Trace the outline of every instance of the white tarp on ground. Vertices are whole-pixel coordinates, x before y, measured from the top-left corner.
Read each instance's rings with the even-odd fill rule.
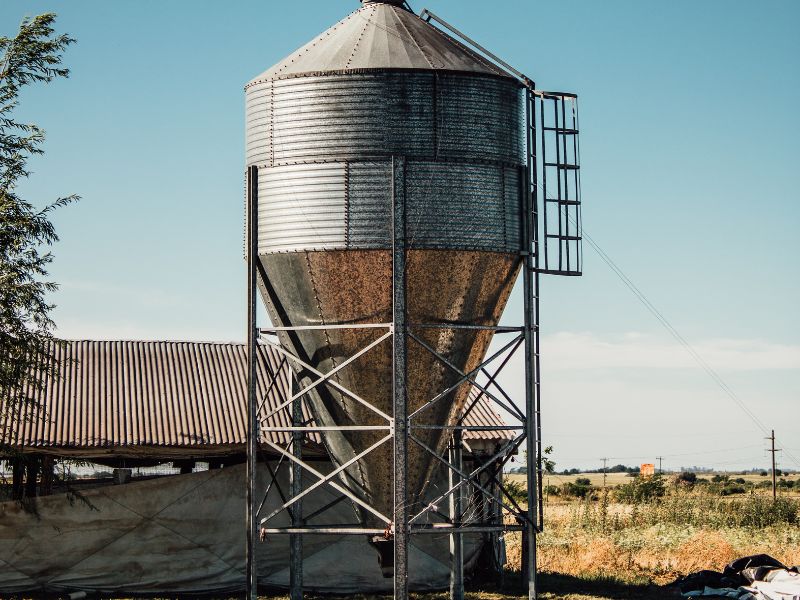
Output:
[[[82,499],[72,500],[62,494],[37,499],[37,515],[27,512],[15,502],[0,503],[0,593],[76,590],[139,594],[230,591],[242,588],[244,579],[244,465],[235,467],[92,489],[81,493]],[[328,536],[304,536],[304,583],[310,591],[347,593],[391,590],[392,580],[382,578],[375,551],[368,544],[365,536]],[[443,588],[448,584],[449,566],[447,535],[422,535],[414,537],[410,554],[410,584],[417,589]],[[288,535],[272,536],[258,546],[259,579],[262,585],[284,587],[288,585]],[[315,520],[319,523],[335,524],[353,523],[353,511],[349,502],[341,502]],[[324,485],[304,498],[304,514],[309,514],[336,498]],[[480,543],[479,538],[464,535],[465,557],[469,565],[476,558]],[[262,515],[280,505],[278,493],[272,492]],[[285,513],[275,518],[276,527],[289,524]],[[264,468],[261,490],[267,478]]]

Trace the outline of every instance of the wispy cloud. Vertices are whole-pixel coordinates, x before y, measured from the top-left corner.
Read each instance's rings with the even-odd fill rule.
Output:
[[[684,348],[678,343],[639,333],[631,333],[603,336],[592,333],[559,332],[542,338],[542,352],[546,369],[572,369],[648,368],[670,369],[697,368],[697,364]],[[720,370],[755,370],[800,369],[800,346],[753,339],[718,338],[691,342],[695,350],[712,368]]]

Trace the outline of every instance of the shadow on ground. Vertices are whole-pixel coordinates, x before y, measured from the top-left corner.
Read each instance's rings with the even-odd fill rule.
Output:
[[[583,578],[560,574],[544,573],[539,575],[539,589],[546,599],[549,595],[553,598],[570,598],[571,596],[613,600],[656,600],[681,598],[680,593],[674,588],[669,588],[646,583],[626,583],[613,578]]]

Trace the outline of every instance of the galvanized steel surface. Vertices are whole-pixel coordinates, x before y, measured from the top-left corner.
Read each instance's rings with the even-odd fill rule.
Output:
[[[518,85],[515,81],[482,76],[442,72],[385,71],[357,74],[312,76],[253,84],[246,92],[246,147],[248,163],[273,166],[314,161],[373,159],[377,156],[401,155],[434,159],[489,161],[520,165],[524,164],[524,101]]]
[[[270,288],[262,288],[272,322],[297,326],[391,322],[392,318],[392,255],[390,251],[349,250],[343,251],[268,254],[260,257]],[[472,251],[410,250],[407,262],[407,303],[409,323],[462,323],[496,325],[518,274],[520,259],[512,254]],[[323,373],[332,370],[383,333],[377,329],[321,329],[283,333],[281,342]],[[392,346],[388,339],[336,373],[334,380],[387,413],[392,414]],[[459,376],[412,339],[408,342],[408,413],[413,413],[437,394],[458,383]],[[350,468],[348,481],[352,488],[384,514],[392,513],[392,444],[385,444]],[[489,330],[429,329],[416,331],[420,338],[464,373],[474,369],[484,357],[493,336]],[[386,425],[385,421],[360,403],[327,386],[318,386],[311,394],[314,416],[321,425]],[[471,388],[465,383],[415,418],[412,425],[430,426],[451,424],[462,412]],[[384,432],[330,432],[324,440],[334,459],[341,465],[379,440]],[[409,444],[409,501],[416,504],[431,476],[432,460],[417,445]],[[442,451],[447,435],[436,429],[419,429],[412,432],[432,448]],[[315,379],[311,374],[300,372],[301,382],[307,385]],[[470,419],[481,419],[481,413],[472,413]]]
[[[173,452],[198,456],[243,452],[245,440],[245,401],[246,353],[244,344],[153,341],[72,341],[56,354],[63,360],[59,379],[52,381],[42,393],[30,392],[35,404],[0,417],[0,442],[21,450],[75,453],[87,456],[99,455],[169,457]],[[276,352],[262,345],[259,349],[259,397],[267,397],[261,415],[265,415],[291,396],[293,373]],[[482,403],[480,413],[470,417],[473,425],[502,424],[502,420],[488,404]],[[268,427],[286,427],[291,425],[288,412],[280,411],[266,422]],[[261,438],[286,445],[288,433],[263,432]],[[268,365],[277,374],[276,385],[269,391]],[[475,439],[483,439],[483,433],[475,432]]]
[[[393,189],[403,188],[404,222],[399,224],[407,247],[408,323],[497,324],[519,270],[526,147],[525,112],[521,83],[408,11],[386,4],[368,4],[246,86],[246,161],[259,167],[259,253],[263,272],[262,291],[274,325],[293,326],[393,322],[392,257]],[[325,329],[282,334],[282,343],[323,373],[336,368],[381,334],[377,330]],[[333,379],[388,414],[393,414],[391,344],[388,340],[337,372]],[[389,442],[348,468],[348,484],[363,499],[385,515],[392,514],[393,452]],[[459,381],[459,375],[413,340],[408,342],[408,410],[410,414]],[[481,363],[493,336],[489,330],[430,330],[419,332],[420,339],[465,373]],[[326,384],[308,392],[315,419],[324,426],[387,425],[377,414]],[[330,431],[323,438],[335,461],[342,465],[377,442],[383,432]],[[471,388],[465,383],[413,420],[418,426],[450,425],[462,411]],[[411,503],[419,503],[431,478],[432,458],[412,443],[408,450],[408,495]],[[414,431],[431,448],[443,453],[447,433],[439,428]],[[315,377],[298,368],[300,382],[310,384]],[[407,166],[398,176],[392,169],[393,158]]]
[[[365,162],[332,162],[259,169],[260,200],[259,207],[259,254],[312,250],[367,249],[388,249],[391,244],[391,183],[388,177],[391,163],[382,161]],[[494,252],[517,252],[521,246],[519,199],[522,193],[520,169],[486,164],[470,165],[419,160],[407,162],[407,232],[409,248],[484,250]]]
[[[369,3],[351,14],[287,57],[254,79],[249,85],[260,81],[323,72],[339,72],[375,69],[414,69],[459,71],[508,77],[506,73],[453,38],[406,10],[388,3]]]
[[[525,162],[522,123],[524,103],[515,81],[450,73],[388,72],[351,75],[314,76],[254,85],[247,92],[247,163],[260,165],[259,249],[261,253],[309,250],[390,248],[389,222],[391,201],[390,159],[393,154],[408,157],[408,231],[410,248],[475,249],[512,253],[520,250],[521,170]]]

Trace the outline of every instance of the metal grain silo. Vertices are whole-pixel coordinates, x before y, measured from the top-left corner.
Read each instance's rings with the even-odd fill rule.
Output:
[[[387,415],[392,413],[392,345],[385,340],[352,361],[352,357],[384,333],[380,328],[354,329],[339,326],[392,322],[392,225],[393,157],[404,156],[405,232],[407,243],[407,311],[409,323],[497,325],[520,268],[522,203],[525,156],[525,99],[521,82],[403,7],[401,1],[364,1],[363,6],[246,85],[246,158],[248,166],[258,165],[258,249],[261,291],[273,323],[286,328],[312,326],[320,328],[281,331],[281,343],[321,374],[337,369],[329,384],[315,386],[308,395],[318,426],[352,426],[354,430],[325,432],[325,442],[334,460],[341,466],[383,439],[387,432],[354,428],[387,425],[382,415],[342,390],[349,390]],[[414,413],[443,391],[454,389],[415,417],[415,435],[428,446],[443,451],[444,431],[424,427],[448,424],[462,410],[469,391],[457,373],[418,343],[408,344],[408,414]],[[347,467],[347,479],[358,495],[384,515],[393,515],[391,444],[385,443]],[[491,330],[430,328],[418,331],[418,338],[458,369],[467,374],[482,361],[492,337]],[[418,446],[408,446],[409,503],[420,502],[434,462]],[[318,378],[312,369],[297,369],[302,386]],[[362,512],[363,523],[385,526],[369,512]]]

